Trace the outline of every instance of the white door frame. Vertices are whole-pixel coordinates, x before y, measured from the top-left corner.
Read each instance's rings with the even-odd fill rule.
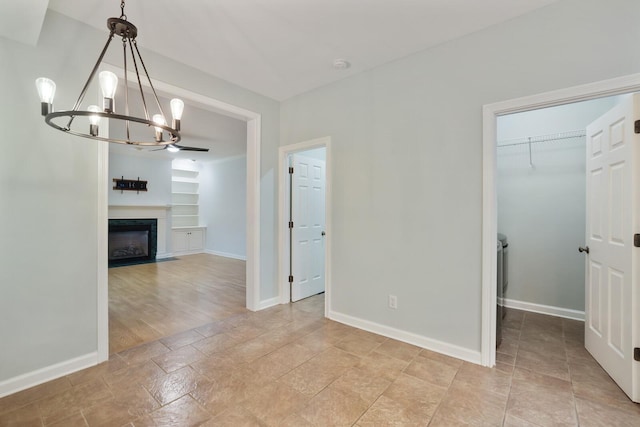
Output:
[[[497,196],[496,178],[497,172],[497,149],[496,120],[498,116],[544,108],[611,96],[640,91],[640,73],[626,76],[510,100],[489,104],[483,106],[483,206],[482,235],[482,311],[481,356],[482,365],[491,367],[495,365],[496,349],[496,301],[497,295],[496,282]]]
[[[153,84],[158,93],[183,98],[204,109],[247,122],[247,168],[246,239],[246,308],[252,311],[258,310],[260,306],[260,179],[261,118],[260,114],[166,83],[152,79]],[[97,286],[97,341],[98,363],[108,360],[109,354],[108,311],[108,197],[109,179],[108,172],[109,148],[108,143],[100,142],[98,146],[98,190],[97,211],[98,215]],[[112,71],[121,78],[124,78],[124,69],[105,64],[104,68]],[[135,79],[135,73],[129,72],[129,79]],[[147,86],[143,81],[143,86]]]
[[[278,205],[279,267],[278,277],[280,301],[281,304],[288,304],[290,300],[290,291],[288,279],[289,271],[289,256],[290,252],[289,241],[289,229],[286,225],[289,220],[288,216],[289,210],[287,193],[288,189],[287,183],[289,175],[288,171],[289,165],[287,159],[290,154],[326,147],[325,193],[325,317],[330,312],[331,278],[331,243],[332,239],[331,224],[331,199],[332,184],[331,161],[331,137],[324,137],[289,145],[279,147],[279,201]]]

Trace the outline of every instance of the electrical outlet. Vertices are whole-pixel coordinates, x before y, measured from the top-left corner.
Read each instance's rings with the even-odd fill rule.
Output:
[[[396,309],[397,309],[397,303],[398,305],[397,296],[393,295],[389,295],[388,298],[388,304],[389,308]]]

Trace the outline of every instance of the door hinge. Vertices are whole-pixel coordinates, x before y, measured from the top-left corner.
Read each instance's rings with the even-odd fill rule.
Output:
[[[638,347],[634,348],[634,360],[640,362],[640,348],[636,348]]]
[[[640,134],[640,120],[636,120],[634,123],[635,131],[636,134]]]
[[[290,221],[289,223],[289,227],[290,229],[294,228],[294,224],[293,221]]]
[[[634,234],[634,246],[636,247],[640,247],[640,234]]]
[[[294,169],[293,167],[289,167],[289,174],[293,174],[294,173]]]
[[[293,283],[294,279],[292,275],[291,274],[288,278],[288,282],[291,283]]]

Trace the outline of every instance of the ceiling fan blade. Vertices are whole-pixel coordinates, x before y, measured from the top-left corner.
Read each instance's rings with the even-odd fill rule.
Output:
[[[182,151],[190,151],[203,152],[207,152],[210,150],[207,148],[192,147],[184,146],[177,145],[173,144]]]

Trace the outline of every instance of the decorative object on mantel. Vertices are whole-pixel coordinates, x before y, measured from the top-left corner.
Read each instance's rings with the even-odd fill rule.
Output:
[[[119,18],[112,17],[107,20],[107,27],[110,32],[107,41],[98,58],[72,110],[53,112],[53,102],[56,86],[52,80],[42,77],[35,80],[41,102],[41,112],[47,124],[56,129],[74,135],[109,142],[145,146],[164,146],[181,141],[180,130],[180,122],[185,104],[180,99],[173,99],[170,104],[173,118],[172,126],[168,126],[165,115],[148,72],[137,45],[137,28],[127,18],[124,12],[125,0],[120,1],[121,14]],[[99,82],[103,97],[103,106],[90,105],[84,110],[80,109],[85,95],[99,68],[114,36],[122,37],[124,80],[124,114],[117,114],[114,99],[118,83],[117,75],[110,71],[99,72]],[[99,136],[99,118],[105,118],[124,127],[122,134],[126,135],[126,140]],[[129,85],[138,88],[144,112],[144,118],[129,115]],[[139,69],[140,65],[153,94],[154,100],[160,114],[152,114],[148,110]],[[155,133],[149,131],[150,139],[141,141],[131,140],[130,130],[131,124],[141,124],[155,129]],[[129,50],[136,77],[129,83],[129,65],[127,61],[127,49]],[[88,124],[82,120],[74,120],[78,117],[89,117],[89,128],[80,129]],[[165,141],[162,136],[164,131],[168,132],[169,140]],[[67,120],[66,124],[54,122]]]
[[[135,180],[124,179],[123,177],[119,179],[117,178],[113,178],[114,185],[113,190],[120,190],[122,194],[124,191],[135,191],[139,194],[140,191],[147,191],[147,181],[141,181],[139,177]]]

